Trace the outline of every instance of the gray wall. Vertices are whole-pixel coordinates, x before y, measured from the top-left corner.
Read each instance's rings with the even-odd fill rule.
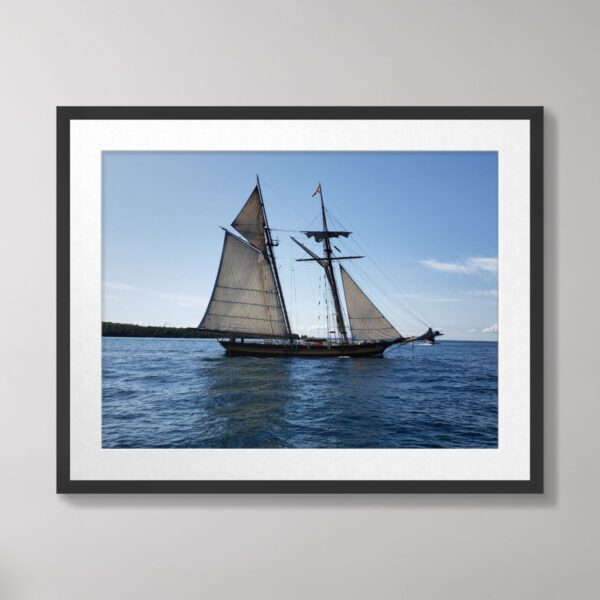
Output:
[[[593,1],[549,2],[420,1],[406,2],[299,2],[103,1],[0,2],[0,191],[0,259],[2,263],[2,341],[0,345],[0,599],[163,598],[587,598],[598,597],[598,430],[600,395],[597,390],[598,283],[599,153],[599,4]],[[320,104],[328,105],[499,105],[542,104],[546,106],[547,492],[543,497],[490,496],[322,497],[59,497],[54,494],[55,344],[54,313],[55,105]]]

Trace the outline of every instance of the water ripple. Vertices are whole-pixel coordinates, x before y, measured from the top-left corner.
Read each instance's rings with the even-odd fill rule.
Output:
[[[180,339],[103,338],[103,448],[497,448],[497,343],[445,342],[434,347],[422,346],[395,348],[381,359],[319,359],[225,357],[219,343],[212,340]]]

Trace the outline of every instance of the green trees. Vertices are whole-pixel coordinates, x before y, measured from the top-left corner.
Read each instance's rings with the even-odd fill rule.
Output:
[[[107,322],[102,322],[102,335],[109,337],[151,337],[174,338],[201,338],[206,337],[201,331],[196,328],[186,328],[153,326],[143,326],[130,324]]]
[[[212,338],[216,336],[208,335],[203,331],[193,327],[184,328],[176,327],[154,326],[144,326],[131,324],[108,322],[102,322],[102,336],[109,337],[142,337],[165,338]],[[297,334],[293,334],[294,339],[300,339]]]

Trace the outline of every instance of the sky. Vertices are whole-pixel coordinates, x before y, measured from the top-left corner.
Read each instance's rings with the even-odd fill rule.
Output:
[[[211,294],[219,264],[224,233],[250,195],[259,175],[270,226],[279,245],[275,250],[293,331],[303,334],[326,334],[323,270],[314,263],[295,261],[305,257],[289,238],[292,234],[317,253],[322,246],[303,237],[300,230],[320,228],[319,196],[311,197],[320,181],[331,228],[352,230],[350,238],[333,240],[344,255],[365,255],[363,259],[344,262],[345,268],[402,335],[417,335],[431,326],[445,333],[447,339],[497,341],[498,170],[496,152],[103,152],[103,321],[193,327],[199,324]]]

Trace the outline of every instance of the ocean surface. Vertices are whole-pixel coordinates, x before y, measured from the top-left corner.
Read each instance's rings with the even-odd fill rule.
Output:
[[[442,341],[434,346],[418,344],[391,348],[380,358],[332,358],[324,359],[227,357],[217,341],[199,339],[105,338],[103,344],[103,448],[497,448],[497,343]]]

